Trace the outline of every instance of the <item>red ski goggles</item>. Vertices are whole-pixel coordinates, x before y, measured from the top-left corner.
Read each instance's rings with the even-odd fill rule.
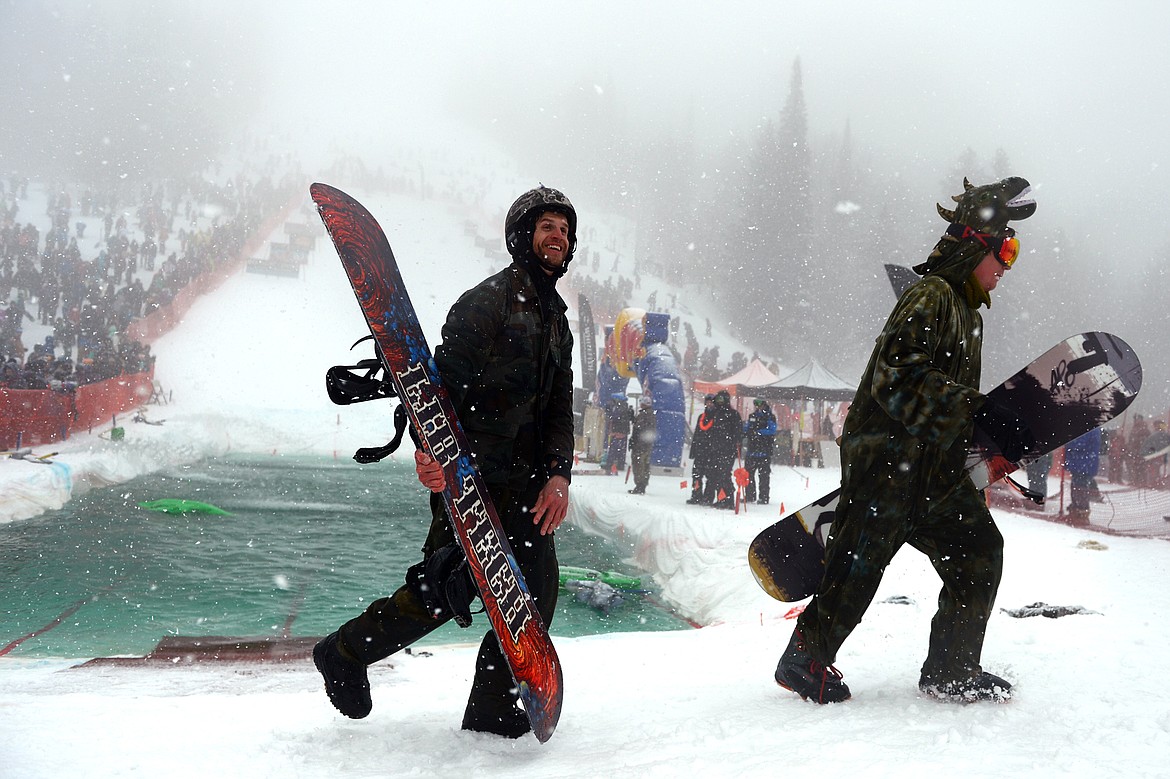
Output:
[[[947,230],[948,234],[960,239],[974,238],[990,251],[1005,269],[1011,268],[1019,255],[1019,241],[1013,236],[996,237],[961,224],[951,224]]]

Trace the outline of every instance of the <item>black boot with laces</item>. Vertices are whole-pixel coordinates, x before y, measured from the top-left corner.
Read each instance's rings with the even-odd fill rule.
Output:
[[[781,658],[775,672],[775,681],[781,686],[798,694],[803,699],[821,704],[841,702],[849,699],[851,694],[847,685],[843,682],[841,673],[832,666],[819,663],[806,650],[803,637],[799,630],[795,630],[788,646]]]

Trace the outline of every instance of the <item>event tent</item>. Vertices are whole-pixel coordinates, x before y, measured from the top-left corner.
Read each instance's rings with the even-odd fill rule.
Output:
[[[808,400],[815,401],[843,402],[852,400],[856,391],[856,385],[845,381],[830,371],[814,359],[789,375],[762,386],[742,386],[738,388],[740,394],[752,395],[771,401],[791,402]]]
[[[712,394],[726,389],[731,395],[744,394],[750,396],[754,395],[757,387],[771,384],[777,380],[778,376],[768,369],[762,361],[754,357],[749,364],[739,371],[728,376],[718,381],[703,381],[697,380],[693,382],[693,392],[700,394]]]

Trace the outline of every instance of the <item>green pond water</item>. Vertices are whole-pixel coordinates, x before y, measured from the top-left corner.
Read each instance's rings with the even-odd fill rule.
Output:
[[[11,657],[145,655],[165,636],[317,636],[330,632],[374,600],[398,588],[407,567],[418,560],[429,520],[426,497],[408,462],[389,462],[364,467],[322,457],[233,457],[206,461],[84,494],[57,511],[0,526],[0,651]],[[657,605],[653,595],[632,595],[608,614],[576,601],[572,593],[562,590],[551,631],[555,637],[614,632],[687,629],[688,625]],[[562,564],[641,575],[606,541],[565,525],[555,539]],[[161,513],[140,508],[138,504],[170,497],[206,502],[230,512],[230,516]],[[487,627],[486,617],[478,614],[472,627],[462,631],[452,621],[419,643],[477,642]],[[654,590],[654,581],[644,576],[643,587]]]

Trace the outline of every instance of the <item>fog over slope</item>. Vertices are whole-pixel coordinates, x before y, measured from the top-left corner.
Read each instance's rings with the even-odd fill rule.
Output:
[[[1077,330],[1110,329],[1131,341],[1147,363],[1147,390],[1138,405],[1160,410],[1170,403],[1170,378],[1156,347],[1170,335],[1170,312],[1161,300],[1170,235],[1152,214],[1167,199],[1169,97],[1155,82],[1170,58],[1157,36],[1170,26],[1170,8],[1158,2],[1023,4],[995,1],[959,7],[916,1],[889,7],[856,1],[830,4],[602,2],[580,8],[525,2],[496,6],[457,1],[437,8],[355,2],[256,4],[128,0],[54,4],[0,0],[0,98],[8,109],[0,134],[0,172],[107,185],[186,175],[265,139],[264,154],[279,150],[302,162],[308,179],[343,154],[361,158],[369,167],[410,165],[436,147],[460,152],[476,180],[494,181],[503,150],[522,176],[563,187],[583,211],[624,213],[639,223],[638,260],[711,290],[751,347],[798,362],[815,355],[843,374],[856,374],[890,305],[880,263],[915,264],[943,229],[932,205],[958,192],[964,175],[979,183],[1013,173],[1032,180],[1040,206],[1036,216],[1019,226],[1025,253],[988,318],[990,338],[1013,338],[1012,349],[989,350],[985,374],[995,382],[1055,341]]]

